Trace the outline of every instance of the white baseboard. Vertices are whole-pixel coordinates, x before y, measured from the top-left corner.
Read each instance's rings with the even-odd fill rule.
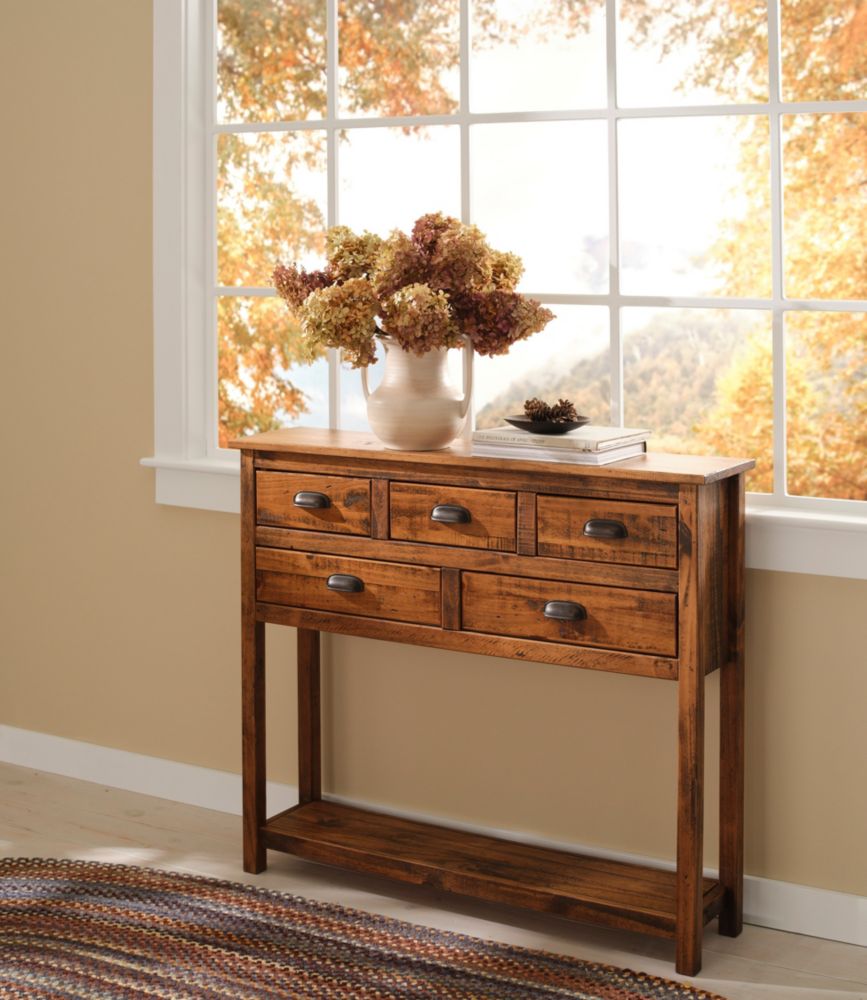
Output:
[[[238,775],[0,725],[0,761],[232,814],[240,815],[241,781]],[[746,875],[745,880],[745,919],[748,923],[867,947],[867,897]],[[453,828],[613,859],[671,869],[673,864],[627,854],[596,849],[448,819],[447,824]],[[267,788],[268,811],[271,815],[297,802],[297,788],[269,781]],[[340,801],[427,822],[444,822],[439,817],[336,797]],[[717,873],[709,870],[705,873],[713,878]]]

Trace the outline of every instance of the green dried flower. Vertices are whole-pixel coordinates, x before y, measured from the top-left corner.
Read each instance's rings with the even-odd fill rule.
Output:
[[[394,230],[381,246],[372,276],[372,281],[378,295],[383,299],[395,293],[398,289],[424,280],[425,260],[420,250],[407,235],[399,230]]]
[[[495,288],[508,291],[514,291],[524,271],[523,263],[517,255],[512,253],[493,250],[491,254],[492,258],[492,273],[491,282]]]
[[[427,284],[415,283],[398,290],[384,302],[381,314],[384,332],[395,338],[402,348],[420,356],[434,348],[459,346],[460,334],[452,319],[447,296],[442,291],[433,291]]]
[[[326,254],[329,264],[329,270],[333,273],[336,280],[343,281],[353,278],[369,277],[374,269],[383,241],[381,237],[366,231],[359,236],[346,226],[334,226],[329,229],[326,235]]]
[[[317,346],[343,349],[344,359],[354,367],[365,367],[376,360],[374,336],[376,332],[375,319],[380,307],[378,299],[369,281],[363,278],[352,278],[340,284],[317,290],[307,297],[300,310],[302,329],[307,341],[307,349],[313,357]]]

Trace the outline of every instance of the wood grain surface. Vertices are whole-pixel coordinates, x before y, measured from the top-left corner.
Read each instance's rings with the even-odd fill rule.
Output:
[[[556,664],[561,666],[672,680],[677,680],[678,660],[670,658],[549,641],[453,630],[447,628],[365,617],[361,615],[301,608],[260,602],[255,608],[258,618],[269,623],[321,630],[336,633],[513,659],[530,663],[535,662]]]
[[[275,472],[259,470],[256,475],[257,521],[261,524],[348,534],[369,535],[371,526],[370,482],[367,478],[341,477],[293,472]],[[303,491],[322,493],[330,500],[330,506],[322,509],[312,509],[295,506],[293,499],[296,494]]]
[[[369,617],[435,625],[441,624],[440,570],[435,568],[296,552],[258,548],[256,552],[257,600],[321,610],[363,615]],[[327,579],[333,574],[343,574],[355,576],[362,580],[364,588],[360,593],[338,592],[327,588]]]
[[[677,564],[677,506],[626,502],[617,500],[587,499],[547,495],[537,497],[537,546],[539,555],[667,568],[675,568]],[[627,533],[625,538],[608,539],[589,537],[583,533],[588,522],[601,519],[621,523]]]
[[[390,537],[394,539],[437,544],[509,551],[516,550],[516,496],[514,492],[458,488],[448,485],[424,485],[392,481],[390,489]],[[431,520],[432,510],[439,505],[455,505],[465,508],[471,519],[469,523],[449,524]]]
[[[439,546],[432,552],[430,546],[401,541],[376,541],[365,538],[264,527],[258,527],[256,534],[257,544],[269,547],[342,554],[350,556],[417,563],[435,562],[444,567],[519,575],[545,579],[551,578],[640,589],[678,592],[678,576],[675,570],[528,556],[487,550]]]
[[[603,468],[473,457],[463,444],[437,453],[391,453],[369,436],[298,428],[243,439],[242,522],[244,865],[252,873],[264,868],[266,845],[310,859],[580,919],[675,937],[676,971],[694,976],[701,967],[702,933],[707,920],[719,914],[721,934],[737,935],[742,928],[744,731],[743,590],[744,472],[755,464],[750,460],[653,455]],[[319,640],[321,631],[678,681],[677,870],[673,873],[571,856],[356,810],[322,801]],[[298,627],[299,807],[265,820],[264,622]],[[705,676],[721,667],[720,881],[709,882],[702,877]],[[621,522],[625,538],[594,538],[583,533],[593,519]],[[322,492],[333,502],[322,511],[296,508],[292,499],[301,490]],[[467,524],[434,522],[431,511],[443,503],[466,508]],[[357,577],[364,585],[351,594],[328,589],[328,577],[339,573]],[[548,602],[573,602],[585,612],[572,620],[557,619]]]
[[[665,870],[569,853],[396,817],[326,801],[296,807],[269,820],[264,834],[268,844],[314,860],[462,894],[509,903],[524,907],[670,937],[675,931],[675,874]],[[718,909],[721,892],[715,880],[703,880],[703,920],[709,920]]]
[[[395,468],[412,464],[423,466],[454,466],[481,469],[501,469],[513,472],[532,474],[551,470],[552,463],[512,459],[473,456],[471,445],[461,441],[454,442],[449,448],[431,452],[409,452],[389,450],[370,432],[342,431],[303,427],[295,427],[253,435],[229,442],[232,448],[283,455],[301,454],[348,458],[355,460],[373,456]],[[616,464],[616,475],[623,480],[635,479],[689,483],[706,483],[751,469],[755,464],[753,459],[648,453]],[[611,477],[612,467],[577,466],[574,474],[589,479]],[[558,472],[564,473],[564,464],[557,463]]]
[[[462,623],[466,630],[521,637],[671,656],[676,656],[676,600],[674,595],[507,576],[469,572],[462,574]],[[559,621],[544,617],[543,610],[548,601],[576,602],[586,609],[586,621]]]

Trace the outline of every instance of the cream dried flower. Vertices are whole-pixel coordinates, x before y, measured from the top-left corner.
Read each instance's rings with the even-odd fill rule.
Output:
[[[337,281],[345,281],[352,278],[369,277],[374,269],[383,241],[381,237],[366,231],[359,235],[345,226],[334,226],[329,229],[326,235],[326,255],[329,265],[329,269]]]
[[[493,250],[491,255],[492,259],[492,271],[491,282],[495,289],[514,291],[524,272],[524,266],[520,258],[514,253]]]
[[[344,359],[354,367],[364,367],[374,362],[376,358],[374,337],[376,331],[375,318],[380,308],[379,301],[369,281],[363,278],[351,278],[345,282],[315,291],[305,300],[300,311],[302,330],[305,336],[309,354],[315,357],[316,346],[343,349]]]
[[[427,284],[415,283],[399,289],[384,302],[381,315],[384,332],[391,336],[406,350],[421,355],[435,348],[459,346],[460,334],[452,319],[447,296],[442,292],[433,291]]]

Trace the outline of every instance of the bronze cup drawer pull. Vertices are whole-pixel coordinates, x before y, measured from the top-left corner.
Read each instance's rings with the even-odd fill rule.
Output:
[[[326,585],[329,590],[347,593],[359,593],[364,591],[364,581],[354,575],[344,574],[332,574],[327,578]]]
[[[328,508],[332,505],[330,499],[325,493],[310,491],[302,491],[295,494],[293,500],[294,506],[307,509],[323,509]]]
[[[442,504],[436,506],[432,509],[430,517],[432,521],[447,524],[467,524],[471,523],[472,518],[469,510],[462,506],[454,504]]]
[[[562,621],[575,621],[586,620],[587,614],[585,607],[579,603],[570,601],[549,601],[544,605],[543,613],[546,618]]]
[[[595,518],[587,521],[584,526],[583,531],[583,535],[588,537],[608,540],[625,539],[629,535],[626,526],[620,521],[609,519],[599,519]]]

